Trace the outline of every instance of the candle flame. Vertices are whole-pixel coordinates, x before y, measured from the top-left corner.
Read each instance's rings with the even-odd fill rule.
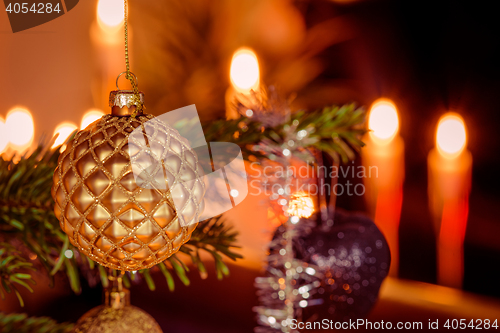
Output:
[[[86,127],[95,121],[101,118],[104,114],[105,113],[99,110],[91,110],[84,114],[84,115],[81,122],[80,129],[81,130],[85,129]]]
[[[397,110],[395,105],[392,101],[385,99],[379,99],[373,103],[369,115],[368,125],[372,139],[379,143],[386,144],[392,141],[399,131],[399,120]]]
[[[243,93],[248,93],[252,90],[257,91],[260,84],[260,75],[258,59],[254,51],[248,48],[240,48],[233,54],[230,70],[230,80],[236,91]]]
[[[5,127],[7,130],[8,139],[16,151],[21,152],[30,146],[33,141],[34,137],[34,125],[33,118],[31,114],[27,109],[20,107],[16,107],[8,112],[5,124]]]
[[[9,142],[9,140],[7,130],[4,119],[1,116],[0,118],[0,154],[5,150]]]
[[[290,215],[299,217],[300,218],[307,218],[311,216],[315,211],[313,199],[307,193],[303,192],[297,192],[291,196],[289,206],[287,211]]]
[[[57,147],[63,144],[72,133],[76,130],[77,130],[77,126],[75,124],[68,122],[63,122],[57,126],[54,132],[54,136],[58,135],[52,147],[53,148]]]
[[[460,155],[465,148],[467,141],[467,137],[465,125],[463,118],[458,114],[450,112],[441,117],[438,124],[436,135],[436,145],[437,149],[441,155],[448,158],[452,158]]]
[[[99,0],[97,7],[97,14],[99,25],[103,28],[115,28],[121,26],[124,20],[124,0]]]

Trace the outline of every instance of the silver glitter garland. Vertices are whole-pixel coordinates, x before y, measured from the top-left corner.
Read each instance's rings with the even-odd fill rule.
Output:
[[[321,160],[316,160],[317,155],[306,148],[314,141],[309,136],[316,128],[309,128],[298,130],[299,123],[297,119],[290,123],[290,110],[287,100],[280,98],[276,91],[272,88],[265,90],[266,94],[248,99],[254,103],[235,103],[239,113],[260,122],[268,128],[284,124],[284,134],[278,139],[263,141],[253,148],[268,157],[268,161],[261,161],[262,165],[277,164],[287,171],[280,176],[268,177],[266,185],[278,190],[270,195],[271,204],[280,207],[287,219],[277,230],[274,238],[270,244],[270,252],[265,276],[256,278],[255,285],[260,305],[254,308],[259,326],[254,329],[255,333],[298,332],[291,324],[323,315],[322,319],[334,318],[338,320],[364,317],[376,301],[381,283],[387,274],[390,263],[390,255],[386,241],[373,222],[365,217],[334,212],[334,197],[329,208],[324,202],[318,204],[318,211],[310,218],[300,218],[292,214],[292,182],[296,176],[288,171],[293,159],[298,159],[309,164],[316,163],[322,164]],[[344,240],[345,233],[334,228],[334,219],[341,219],[338,227],[351,237]],[[307,246],[308,238],[316,240]],[[324,183],[318,178],[320,187]],[[310,178],[302,181],[311,182]]]
[[[300,158],[304,161],[314,161],[314,156],[305,147],[313,142],[308,138],[311,129],[297,131],[299,122],[295,120],[290,124],[284,126],[285,132],[281,141],[264,141],[254,147],[274,163],[278,163],[286,172],[280,177],[273,177],[267,184],[274,188],[278,187],[277,193],[272,193],[270,199],[282,207],[284,215],[288,217],[287,221],[280,227],[283,231],[282,237],[273,241],[270,246],[277,251],[270,254],[266,277],[256,278],[255,285],[261,305],[254,308],[258,322],[261,326],[255,328],[255,332],[296,332],[290,329],[289,324],[297,315],[296,310],[307,305],[309,292],[320,283],[317,270],[294,257],[293,240],[297,234],[296,224],[299,223],[299,217],[287,213],[290,204],[293,175],[288,171],[293,158]],[[274,87],[268,87],[258,96],[253,96],[244,103],[236,101],[236,106],[239,113],[261,123],[266,127],[272,127],[290,122],[290,114],[289,99],[282,99]],[[299,286],[298,281],[304,281],[303,285]]]

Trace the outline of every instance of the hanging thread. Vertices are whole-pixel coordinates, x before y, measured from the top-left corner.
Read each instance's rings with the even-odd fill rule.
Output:
[[[134,98],[133,101],[136,106],[136,108],[131,116],[134,117],[145,108],[141,101],[141,100],[137,84],[135,79],[135,75],[130,71],[129,50],[128,35],[128,1],[124,0],[124,25],[125,47],[125,53],[126,73],[126,77],[130,82],[132,86],[134,94]]]

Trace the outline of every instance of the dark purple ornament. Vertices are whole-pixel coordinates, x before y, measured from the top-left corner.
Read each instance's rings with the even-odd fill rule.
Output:
[[[298,292],[304,297],[303,291],[308,290],[302,302],[296,302],[296,318],[303,322],[312,321],[320,321],[324,319],[340,322],[365,318],[377,300],[380,287],[382,282],[389,272],[391,258],[389,249],[386,239],[370,218],[358,213],[350,213],[337,209],[335,215],[324,221],[317,221],[313,219],[302,219],[295,227],[295,234],[293,238],[294,256],[303,263],[303,273],[297,276],[296,286],[307,286]],[[279,227],[274,240],[280,239],[283,234],[283,229]],[[275,253],[280,247],[271,247],[271,253]],[[308,274],[306,280],[304,274]]]
[[[381,284],[388,273],[391,259],[389,248],[386,239],[372,220],[361,214],[342,212],[337,210],[332,225],[332,219],[314,227],[307,235],[297,237],[296,257],[301,260],[318,268],[322,276],[320,280],[321,285],[316,288],[317,293],[309,296],[320,304],[306,307],[302,311],[302,317],[304,321],[311,317],[316,316],[321,319],[327,318],[334,321],[347,321],[351,319],[364,318],[376,302]]]

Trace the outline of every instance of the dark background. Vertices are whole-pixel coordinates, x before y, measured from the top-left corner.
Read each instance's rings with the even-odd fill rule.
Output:
[[[436,1],[427,3],[414,1],[365,1],[341,9],[354,16],[361,27],[361,38],[352,42],[357,45],[348,47],[350,52],[357,53],[358,62],[346,60],[350,67],[365,66],[371,70],[362,72],[359,78],[366,90],[366,106],[377,97],[386,97],[392,99],[400,110],[401,135],[405,141],[406,175],[400,233],[400,277],[435,283],[435,238],[427,204],[427,155],[434,145],[435,127],[439,118],[444,112],[453,111],[460,113],[467,124],[468,138],[468,148],[473,156],[473,178],[468,225],[465,243],[465,265],[464,290],[500,297],[500,288],[496,282],[500,251],[498,236],[500,232],[500,193],[498,189],[499,141],[499,109],[497,99],[500,86],[500,38],[500,22],[495,16],[494,4],[485,2],[449,1]],[[362,200],[355,201],[340,197],[338,205],[353,209],[364,209]]]

